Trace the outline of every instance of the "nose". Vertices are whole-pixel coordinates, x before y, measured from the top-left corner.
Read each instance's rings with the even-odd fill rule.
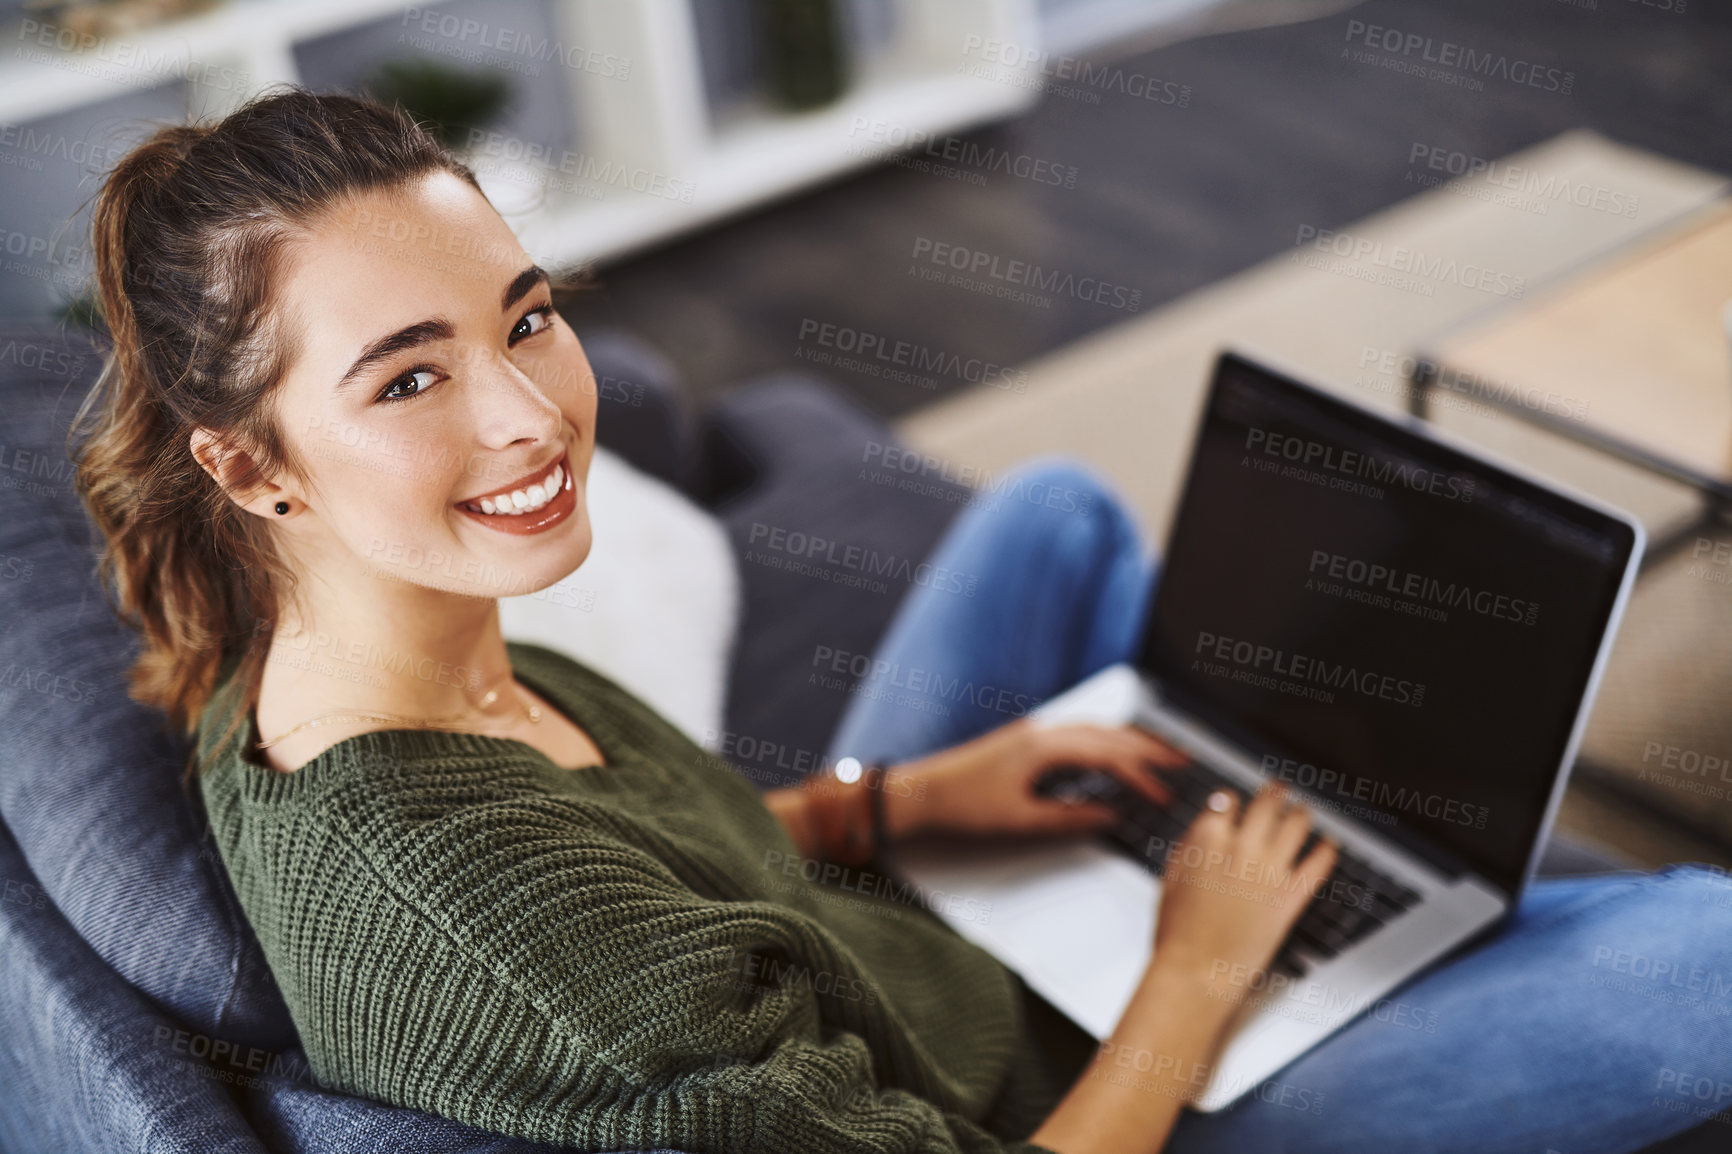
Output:
[[[546,392],[505,355],[491,351],[478,359],[473,378],[476,387],[469,390],[478,442],[489,450],[557,441],[563,431],[564,417],[560,408]]]

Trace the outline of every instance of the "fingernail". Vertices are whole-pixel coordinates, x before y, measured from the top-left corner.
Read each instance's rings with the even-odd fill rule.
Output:
[[[1223,790],[1217,790],[1207,798],[1207,805],[1210,810],[1219,813],[1226,813],[1232,808],[1233,798],[1230,792]]]

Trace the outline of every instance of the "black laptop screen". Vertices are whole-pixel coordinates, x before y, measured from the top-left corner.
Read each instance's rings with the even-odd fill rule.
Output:
[[[1512,893],[1519,888],[1636,536],[1623,522],[1235,357],[1220,360],[1149,617],[1139,662],[1167,698],[1250,750],[1271,774],[1315,791],[1319,806],[1368,821],[1408,845],[1421,838],[1447,851],[1439,864],[1469,867]]]

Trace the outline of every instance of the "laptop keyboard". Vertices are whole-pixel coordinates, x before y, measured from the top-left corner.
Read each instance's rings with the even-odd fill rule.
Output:
[[[1161,775],[1174,798],[1168,807],[1153,802],[1109,774],[1082,766],[1068,766],[1050,771],[1039,781],[1037,792],[1050,797],[1099,802],[1118,812],[1121,820],[1104,835],[1108,844],[1160,876],[1167,856],[1216,790],[1230,790],[1245,804],[1248,795],[1236,783],[1207,767],[1192,761],[1182,772]],[[1272,963],[1272,971],[1298,977],[1372,934],[1422,900],[1419,894],[1339,846],[1336,866],[1297,922]],[[1301,860],[1321,839],[1314,828],[1297,856]]]

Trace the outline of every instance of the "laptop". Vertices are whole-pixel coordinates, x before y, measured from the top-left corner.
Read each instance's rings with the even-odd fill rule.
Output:
[[[1135,660],[1102,670],[1034,711],[1038,724],[1084,721],[1142,726],[1189,755],[1191,767],[1162,773],[1175,798],[1167,808],[1117,795],[1118,826],[1099,839],[1012,843],[915,842],[899,849],[892,867],[939,915],[1017,972],[1029,986],[1098,1039],[1113,1031],[1150,957],[1166,854],[1215,788],[1251,794],[1267,779],[1283,780],[1313,809],[1313,836],[1336,839],[1340,861],[1266,971],[1218,974],[1237,1004],[1226,1042],[1195,1107],[1209,1113],[1231,1104],[1351,1021],[1371,1013],[1404,1028],[1426,1029],[1428,1008],[1403,1002],[1397,989],[1429,965],[1496,927],[1516,906],[1544,848],[1643,549],[1644,531],[1630,515],[1484,454],[1414,418],[1390,418],[1236,352],[1219,356]],[[1059,772],[1059,792],[1100,778],[1079,768]]]

